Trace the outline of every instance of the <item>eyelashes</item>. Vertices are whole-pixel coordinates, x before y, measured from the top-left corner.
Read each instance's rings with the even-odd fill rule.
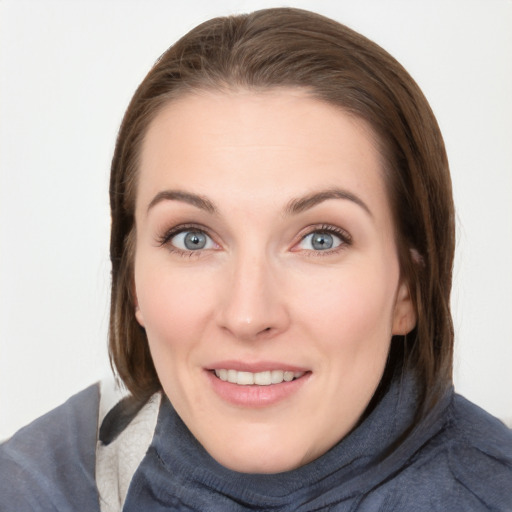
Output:
[[[215,243],[205,227],[192,224],[187,225],[180,225],[172,228],[164,233],[165,234],[157,239],[159,246],[165,246],[170,252],[180,254],[184,256],[190,256],[197,255],[204,250],[219,249],[220,247]]]
[[[334,225],[322,224],[309,226],[301,231],[298,236],[298,241],[294,242],[290,252],[302,252],[307,255],[322,256],[332,254],[343,250],[352,245],[352,236],[345,230]],[[158,245],[167,248],[170,252],[189,257],[198,256],[205,251],[222,249],[210,234],[208,229],[203,226],[192,224],[183,224],[170,229],[157,239]]]
[[[315,226],[307,228],[307,234],[303,234],[298,244],[294,245],[298,248],[293,250],[298,251],[302,250],[311,252],[317,255],[329,254],[343,249],[352,244],[352,238],[347,231],[338,227],[325,224],[321,226]]]

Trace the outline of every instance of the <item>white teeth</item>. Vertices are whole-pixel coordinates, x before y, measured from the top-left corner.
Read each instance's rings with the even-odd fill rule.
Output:
[[[254,384],[254,374],[250,372],[237,372],[237,383],[241,385],[250,385]]]
[[[284,374],[284,379],[287,383],[288,382],[292,381],[294,377],[294,373],[290,371],[285,371]]]
[[[254,384],[261,385],[271,385],[272,383],[271,375],[271,371],[265,371],[263,372],[255,373],[254,376]]]
[[[284,372],[280,370],[273,370],[271,373],[271,380],[272,384],[278,384],[282,382],[283,380],[283,378]]]
[[[219,369],[214,371],[216,375],[221,380],[240,385],[256,385],[267,386],[273,384],[281,384],[283,381],[288,382],[303,376],[305,372],[297,372],[278,370],[266,371],[254,373],[243,371],[238,371],[231,369]]]

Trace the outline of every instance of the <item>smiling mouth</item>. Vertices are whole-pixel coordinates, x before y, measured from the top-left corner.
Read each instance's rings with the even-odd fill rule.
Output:
[[[220,380],[234,384],[246,386],[252,385],[267,386],[289,382],[302,377],[307,372],[301,371],[297,372],[280,370],[271,370],[254,373],[245,371],[239,371],[232,369],[215,369],[213,372]]]

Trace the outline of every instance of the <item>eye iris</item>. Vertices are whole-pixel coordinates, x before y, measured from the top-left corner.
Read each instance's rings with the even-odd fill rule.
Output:
[[[184,244],[187,249],[191,250],[195,250],[204,248],[206,244],[206,237],[203,233],[197,232],[188,232],[184,238]]]
[[[312,245],[315,250],[326,250],[332,248],[333,244],[333,236],[327,233],[315,233],[312,237],[312,242],[311,240]]]

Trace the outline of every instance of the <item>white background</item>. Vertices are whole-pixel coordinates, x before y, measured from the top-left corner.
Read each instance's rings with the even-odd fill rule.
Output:
[[[0,440],[22,425],[55,406],[75,392],[110,373],[106,352],[109,281],[108,239],[109,233],[108,174],[116,133],[128,100],[156,58],[174,41],[198,23],[213,16],[284,4],[318,11],[348,25],[375,40],[401,61],[421,86],[432,105],[444,134],[451,164],[458,215],[458,238],[453,301],[456,334],[455,389],[508,422],[512,417],[512,4],[511,0],[409,0],[257,1],[184,1],[74,0],[46,1],[0,0]]]

